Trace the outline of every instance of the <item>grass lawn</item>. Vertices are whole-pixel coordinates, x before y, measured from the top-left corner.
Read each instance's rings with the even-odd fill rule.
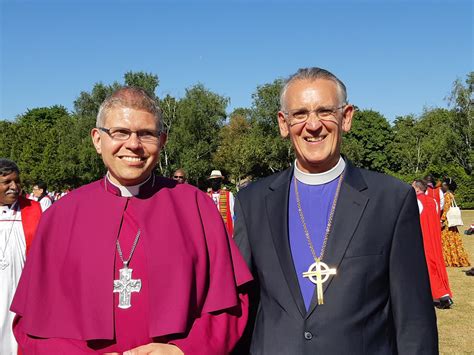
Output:
[[[447,270],[452,291],[454,304],[450,310],[442,310],[436,309],[438,324],[440,354],[474,354],[474,276],[466,276],[463,271],[469,269],[470,267],[459,268],[449,267]],[[474,223],[474,210],[466,210],[462,212],[463,222],[466,224],[460,230],[464,245],[470,257],[471,266],[474,267],[474,235],[467,236],[463,234],[464,230],[472,223]]]

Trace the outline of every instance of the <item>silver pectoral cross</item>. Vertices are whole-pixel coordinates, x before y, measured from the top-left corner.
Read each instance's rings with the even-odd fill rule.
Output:
[[[317,285],[317,289],[318,305],[324,304],[322,284],[328,280],[330,275],[336,275],[336,269],[330,269],[327,264],[321,262],[319,258],[317,258],[315,263],[311,264],[307,272],[303,272],[303,277],[307,277],[313,283]]]
[[[114,280],[114,287],[113,292],[119,292],[119,302],[118,307],[122,309],[126,309],[131,307],[131,292],[139,292],[141,288],[141,279],[132,280],[132,273],[133,269],[128,268],[127,264],[124,262],[124,268],[119,270],[120,276],[120,280]]]

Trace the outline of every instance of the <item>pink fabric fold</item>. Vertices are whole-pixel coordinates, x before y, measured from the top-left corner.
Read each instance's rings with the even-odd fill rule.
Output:
[[[114,339],[113,302],[113,291],[115,244],[127,199],[119,196],[111,190],[107,191],[103,182],[98,181],[71,192],[52,206],[43,216],[13,302],[11,309],[22,317],[22,327],[27,334],[44,338],[64,338],[81,340]],[[149,286],[149,338],[188,332],[194,322],[202,313],[222,310],[236,306],[238,302],[237,287],[251,280],[251,275],[231,238],[227,238],[222,220],[212,201],[202,192],[188,185],[177,185],[169,179],[157,178],[155,187],[146,186],[140,196],[129,199],[127,208],[135,217],[144,237],[139,243],[144,243]]]

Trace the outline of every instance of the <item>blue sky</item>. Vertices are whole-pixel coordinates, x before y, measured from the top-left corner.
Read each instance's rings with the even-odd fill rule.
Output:
[[[449,1],[302,1],[249,1],[226,0],[216,1],[157,1],[124,0],[104,1],[0,0],[0,119],[13,119],[28,109],[59,104],[72,110],[74,101],[81,91],[90,91],[96,82],[110,83],[123,80],[123,74],[128,71],[144,71],[159,75],[160,84],[156,94],[182,97],[187,87],[201,82],[211,90],[232,99],[227,112],[237,107],[251,107],[252,96],[258,86],[289,75],[301,67],[317,66],[330,70],[346,83],[350,101],[360,107],[377,110],[390,120],[400,115],[421,114],[424,107],[447,107],[444,98],[449,95],[454,79],[464,79],[473,68],[473,7],[470,1],[453,0]]]

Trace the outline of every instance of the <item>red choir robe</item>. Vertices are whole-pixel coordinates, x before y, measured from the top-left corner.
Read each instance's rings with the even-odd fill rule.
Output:
[[[442,213],[441,206],[440,191],[440,187],[432,188],[434,187],[428,186],[426,191],[426,195],[427,195],[434,199],[437,205],[438,213],[439,217]]]
[[[428,269],[431,289],[433,299],[438,299],[443,296],[448,295],[452,298],[452,293],[450,289],[448,278],[443,256],[441,241],[441,228],[437,206],[435,200],[429,196],[422,193],[417,194],[418,201],[422,206],[420,214],[420,220],[422,232],[425,255]]]
[[[231,200],[230,191],[225,189],[220,189],[218,193],[219,193],[219,201],[217,207],[221,215],[227,229],[228,234],[233,237],[233,231],[234,223],[231,211],[230,198]],[[208,196],[212,198],[213,192],[211,188],[208,192]]]
[[[24,232],[26,245],[26,255],[28,255],[42,212],[40,204],[25,197],[19,195],[18,199],[21,211],[23,232]]]
[[[138,197],[121,197],[119,189],[107,182],[106,178],[73,191],[53,205],[43,216],[11,308],[17,315],[14,327],[15,335],[24,353],[44,354],[61,353],[71,354],[121,352],[152,342],[173,343],[187,354],[225,354],[232,350],[244,330],[248,315],[248,295],[239,292],[238,287],[250,281],[251,275],[233,241],[227,237],[222,220],[211,199],[194,187],[162,178],[154,177],[141,186]],[[116,249],[116,241],[118,236],[125,260],[129,255],[139,228],[141,235],[130,263],[133,279],[142,279],[142,290],[131,293],[131,309],[117,308],[119,295],[113,292],[113,281],[119,279],[119,271],[123,266]]]

